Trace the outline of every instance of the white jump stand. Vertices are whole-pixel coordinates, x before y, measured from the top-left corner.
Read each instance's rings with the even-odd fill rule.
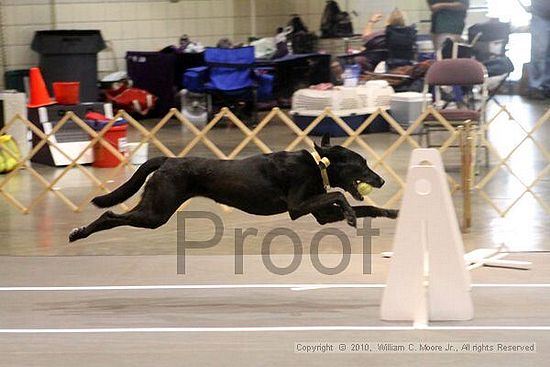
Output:
[[[468,320],[473,318],[473,307],[470,291],[470,277],[464,263],[463,242],[440,155],[436,149],[415,149],[410,159],[405,190],[394,240],[392,261],[381,305],[381,319],[386,320],[411,320],[418,326],[426,325],[429,320]]]

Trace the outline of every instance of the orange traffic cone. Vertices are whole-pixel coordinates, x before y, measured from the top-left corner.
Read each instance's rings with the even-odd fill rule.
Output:
[[[30,96],[29,103],[26,105],[30,108],[36,108],[48,105],[54,104],[57,102],[51,99],[50,97],[40,70],[37,66],[30,69]]]

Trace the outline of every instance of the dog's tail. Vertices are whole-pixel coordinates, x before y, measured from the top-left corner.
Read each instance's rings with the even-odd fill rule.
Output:
[[[149,174],[158,169],[166,161],[167,157],[156,157],[151,159],[150,159],[140,166],[136,172],[132,176],[129,180],[112,192],[107,194],[95,197],[92,201],[93,204],[101,208],[110,207],[115,205],[121,203],[136,193],[144,183]]]

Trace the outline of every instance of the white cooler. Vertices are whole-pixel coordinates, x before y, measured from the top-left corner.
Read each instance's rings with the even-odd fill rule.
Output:
[[[390,101],[390,106],[391,114],[398,123],[406,130],[420,115],[423,111],[422,110],[424,100],[424,96],[422,93],[414,92],[404,92],[393,94]],[[428,93],[426,96],[427,105],[431,104],[432,100],[432,95]],[[419,132],[419,129],[414,132]]]
[[[3,114],[0,118],[4,121],[4,125],[8,123],[13,118],[15,114],[19,113],[23,118],[27,119],[27,114],[26,97],[24,93],[22,93],[11,91],[2,91],[0,94],[0,103],[2,106],[0,110],[3,110]],[[23,122],[19,121],[12,125],[12,127],[5,133],[12,135],[14,139],[17,143],[22,155],[25,156],[30,150],[29,140],[27,134],[28,130]]]

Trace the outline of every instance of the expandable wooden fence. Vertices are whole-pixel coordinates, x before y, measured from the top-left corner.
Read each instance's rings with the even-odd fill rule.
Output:
[[[452,193],[462,192],[462,211],[464,228],[469,227],[471,222],[471,194],[478,194],[503,217],[526,194],[532,194],[550,215],[550,207],[531,189],[550,171],[550,152],[532,136],[550,119],[550,109],[539,119],[533,128],[529,129],[512,117],[506,107],[501,107],[485,125],[478,129],[467,122],[460,126],[453,125],[430,106],[406,130],[385,110],[379,109],[369,116],[357,129],[353,129],[344,121],[328,109],[320,114],[303,130],[284,112],[277,107],[268,112],[254,128],[249,127],[227,108],[223,109],[200,130],[177,110],[173,109],[149,130],[124,111],[120,111],[101,131],[95,131],[73,112],[67,112],[48,134],[20,115],[16,115],[0,130],[0,134],[8,132],[14,124],[23,124],[41,139],[25,156],[19,159],[15,170],[0,177],[0,197],[24,214],[31,212],[48,195],[53,195],[74,212],[81,211],[99,191],[109,192],[108,184],[124,167],[135,170],[131,162],[132,157],[145,142],[151,144],[168,157],[186,157],[197,144],[202,143],[218,159],[236,159],[248,145],[255,145],[263,154],[273,151],[260,137],[259,133],[276,119],[289,129],[296,136],[284,149],[288,151],[295,150],[302,144],[314,146],[309,134],[325,117],[331,118],[347,134],[341,145],[348,147],[355,143],[370,156],[369,164],[373,169],[382,168],[401,188],[383,203],[376,203],[370,196],[365,199],[370,205],[393,206],[400,200],[405,184],[405,175],[399,173],[388,158],[399,149],[406,147],[412,149],[421,147],[415,134],[430,114],[445,128],[446,136],[439,149],[443,153],[451,147],[460,147],[461,180],[456,180],[449,174],[448,179]],[[485,190],[487,184],[499,169],[506,168],[512,176],[519,178],[509,164],[510,156],[528,140],[534,142],[548,163],[533,182],[520,181],[524,187],[523,193],[507,208],[501,210]],[[526,135],[510,153],[502,158],[487,134],[493,123],[505,112],[514,121]],[[104,135],[118,118],[124,118],[140,135],[140,143],[125,155],[121,153],[105,140]],[[77,162],[95,144],[100,144],[120,160],[120,164],[111,170],[108,177],[99,178],[92,169]],[[91,139],[84,149],[75,156],[70,156],[51,139],[64,125],[71,122],[79,126]],[[46,143],[71,162],[65,167],[59,169],[50,181],[36,170],[30,160]],[[224,153],[209,137],[209,132],[224,119],[228,120],[243,133],[244,139],[228,154]],[[375,120],[383,117],[397,135],[395,140],[380,153],[369,144],[362,134]],[[178,120],[192,137],[180,151],[172,151],[156,136],[169,121]],[[82,200],[76,203],[55,185],[73,169],[81,171],[90,183],[91,189],[83,188]],[[7,184],[19,175],[27,175],[38,183],[42,190],[32,196],[30,201],[25,203],[11,193]],[[474,176],[476,159],[475,154],[478,145],[484,145],[498,160],[485,175]],[[2,147],[10,156],[16,156],[8,148]],[[120,204],[124,210],[129,208],[124,204]]]
[[[550,214],[550,206],[534,188],[538,185],[542,185],[543,181],[550,171],[550,153],[547,148],[548,144],[546,137],[547,131],[542,132],[545,125],[550,119],[550,108],[531,126],[515,117],[506,106],[501,106],[498,110],[486,123],[478,135],[481,144],[487,147],[492,155],[496,160],[485,175],[479,175],[473,187],[475,193],[480,195],[486,203],[490,205],[501,217],[505,217],[526,195],[531,195],[549,216]],[[487,187],[502,168],[522,189],[502,207],[498,205],[494,196],[487,192]],[[518,167],[511,164],[513,157],[519,155],[523,149],[530,149],[532,153],[524,158],[530,160],[519,166],[535,168],[539,159],[544,167],[538,171],[528,175],[523,175],[518,171]],[[508,132],[502,135],[502,139],[515,140],[508,148],[508,152],[503,152],[497,147],[502,144],[490,138],[490,131],[497,130]],[[501,126],[494,127],[499,121]],[[546,140],[546,145],[541,140]],[[538,132],[541,136],[537,137]]]

